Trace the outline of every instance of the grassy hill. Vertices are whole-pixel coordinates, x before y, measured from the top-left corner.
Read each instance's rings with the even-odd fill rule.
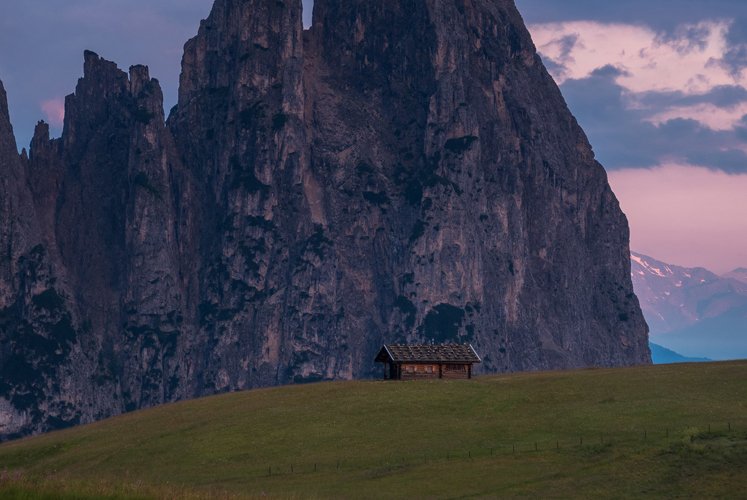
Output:
[[[643,497],[680,496],[733,498],[747,492],[747,361],[485,377],[470,381],[380,382],[347,382],[285,387],[212,397],[124,415],[100,423],[0,445],[0,498],[78,498],[110,496],[115,498],[255,496],[296,497],[506,497]]]

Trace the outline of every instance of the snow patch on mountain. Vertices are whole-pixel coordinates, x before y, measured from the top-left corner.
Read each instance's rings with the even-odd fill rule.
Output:
[[[687,268],[666,263],[640,253],[631,253],[631,274],[635,291],[650,329],[650,337],[657,343],[691,356],[706,356],[713,359],[722,359],[747,356],[747,270],[736,270],[722,277],[704,268]]]
[[[660,277],[666,277],[669,275],[673,274],[671,269],[667,266],[663,266],[667,273],[668,274],[663,273],[660,268],[655,267],[645,260],[644,256],[633,254],[632,253],[631,257],[633,261],[650,273]],[[645,275],[645,272],[640,270],[637,272],[641,275]]]

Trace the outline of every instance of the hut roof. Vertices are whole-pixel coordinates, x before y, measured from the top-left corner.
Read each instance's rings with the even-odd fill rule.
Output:
[[[471,344],[411,345],[388,344],[383,346],[375,360],[377,362],[405,362],[436,363],[478,363],[482,362]]]

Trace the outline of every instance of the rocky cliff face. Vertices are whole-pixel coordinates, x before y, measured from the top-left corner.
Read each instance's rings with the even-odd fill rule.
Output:
[[[67,100],[63,138],[50,141],[48,126],[41,121],[36,129],[28,158],[18,156],[11,134],[3,133],[3,179],[3,248],[3,302],[0,306],[2,384],[0,388],[0,435],[9,436],[79,423],[189,395],[177,384],[179,356],[176,339],[182,331],[181,263],[176,233],[178,185],[171,173],[178,161],[171,136],[165,128],[161,92],[157,82],[148,77],[147,67],[131,67],[129,77],[112,63],[86,51],[83,77]]]
[[[196,36],[186,44],[178,103],[164,125],[160,87],[144,67],[131,67],[129,76],[91,52],[85,54],[84,76],[67,102],[63,138],[50,141],[46,124],[38,125],[28,158],[17,155],[6,110],[0,114],[1,211],[0,327],[2,367],[21,362],[23,369],[4,368],[0,390],[0,433],[6,436],[54,428],[180,398],[281,383],[375,376],[373,358],[382,342],[471,342],[483,357],[486,372],[649,363],[646,328],[630,280],[627,224],[585,137],[544,68],[512,2],[504,0],[428,0],[420,2],[316,0],[313,29],[303,31],[300,1],[218,0]]]

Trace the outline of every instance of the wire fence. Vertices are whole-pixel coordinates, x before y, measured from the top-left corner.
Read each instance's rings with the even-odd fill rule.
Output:
[[[287,462],[283,464],[267,464],[263,469],[256,472],[256,476],[274,476],[323,473],[339,473],[369,471],[389,471],[432,464],[494,459],[517,458],[549,453],[576,453],[586,451],[598,453],[618,448],[646,446],[665,449],[675,444],[690,445],[706,444],[717,438],[727,438],[734,442],[742,441],[747,446],[747,422],[730,422],[700,426],[631,429],[614,432],[583,432],[574,437],[565,436],[555,439],[544,438],[533,441],[516,441],[506,440],[494,445],[432,450],[420,453],[393,453],[376,458],[348,456],[333,460]]]

